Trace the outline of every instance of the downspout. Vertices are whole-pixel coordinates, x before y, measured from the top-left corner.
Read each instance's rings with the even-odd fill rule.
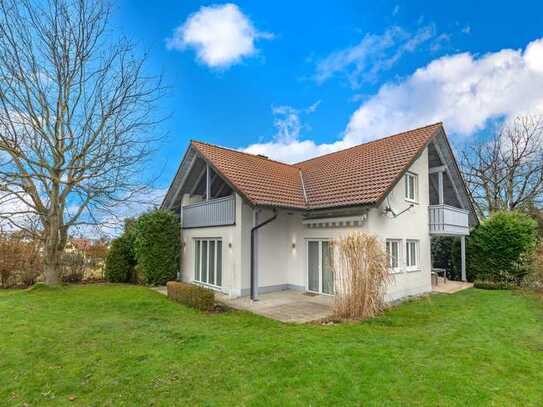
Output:
[[[251,300],[256,301],[256,285],[254,249],[255,243],[255,232],[260,228],[271,222],[277,218],[277,213],[275,207],[273,210],[273,216],[265,221],[259,224],[252,227],[251,232],[250,257],[251,255],[250,264],[250,276],[251,280],[250,289],[250,294]]]

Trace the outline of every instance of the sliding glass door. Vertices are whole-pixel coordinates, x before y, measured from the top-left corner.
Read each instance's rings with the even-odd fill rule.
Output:
[[[307,262],[308,270],[307,289],[312,292],[324,294],[334,294],[334,282],[332,268],[332,251],[331,242],[327,240],[307,240]]]
[[[195,281],[202,283],[220,287],[222,284],[222,240],[218,239],[195,239],[195,270],[194,277]]]

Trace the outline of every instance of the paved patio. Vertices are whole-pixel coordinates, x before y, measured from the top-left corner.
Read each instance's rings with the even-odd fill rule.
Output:
[[[305,323],[322,320],[328,318],[332,315],[332,307],[333,297],[324,295],[314,295],[309,293],[293,290],[284,290],[259,295],[257,301],[253,301],[248,297],[231,298],[222,294],[216,294],[216,301],[234,309],[243,310],[247,311],[283,322],[292,323]],[[472,283],[448,280],[445,284],[441,278],[438,285],[432,285],[432,292],[451,294],[473,287]],[[167,296],[166,287],[153,287],[152,289]]]
[[[284,322],[293,323],[304,323],[321,320],[330,316],[332,312],[332,305],[333,297],[322,295],[315,295],[293,290],[285,290],[258,295],[258,301],[253,301],[247,297],[236,298],[232,299],[223,295],[216,295],[217,301],[223,303],[227,306],[232,308],[249,311],[263,316]]]
[[[442,279],[440,279],[438,284],[432,286],[432,292],[451,294],[461,291],[465,289],[473,287],[473,283],[464,282],[460,281],[454,281],[448,280],[447,282],[443,283]]]

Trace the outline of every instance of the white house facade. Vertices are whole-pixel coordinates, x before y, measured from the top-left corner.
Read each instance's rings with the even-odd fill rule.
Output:
[[[272,291],[292,289],[326,295],[334,295],[334,278],[330,268],[331,242],[350,232],[359,231],[376,236],[386,252],[392,278],[386,296],[391,301],[431,291],[431,238],[438,235],[458,236],[462,242],[477,219],[441,123],[407,132],[301,163],[291,165],[199,142],[192,142],[188,149],[162,206],[177,212],[182,220],[182,264],[180,278],[184,281],[204,285],[232,297],[253,296]],[[465,244],[461,255],[465,259]]]

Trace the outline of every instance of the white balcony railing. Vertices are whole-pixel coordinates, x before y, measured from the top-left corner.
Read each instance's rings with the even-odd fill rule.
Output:
[[[469,235],[469,211],[462,209],[446,205],[429,205],[430,229],[430,234],[443,235]]]
[[[234,195],[215,199],[204,201],[182,207],[182,224],[183,228],[190,228],[231,225],[235,224],[235,200]]]

